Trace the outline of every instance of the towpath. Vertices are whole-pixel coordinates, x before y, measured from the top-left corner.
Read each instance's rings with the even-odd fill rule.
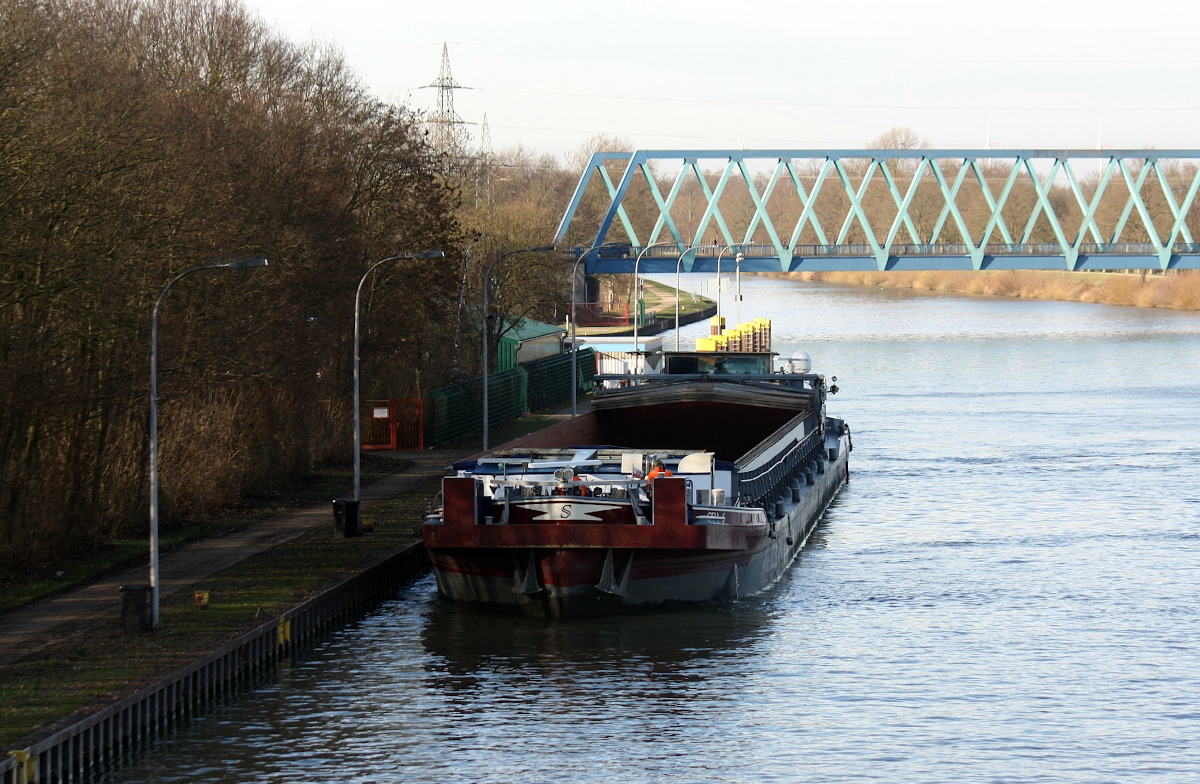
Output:
[[[52,644],[83,633],[99,624],[112,624],[120,615],[119,585],[147,582],[147,566],[137,566],[90,584],[0,616],[0,667],[21,660]],[[232,532],[183,546],[163,556],[160,562],[161,581],[160,596],[165,597],[270,548],[295,538],[312,529],[332,525],[332,511],[329,503],[276,516]],[[444,474],[448,465],[469,455],[472,451],[431,450],[426,452],[394,453],[411,461],[406,469],[373,482],[362,489],[363,507],[389,499],[419,484]]]

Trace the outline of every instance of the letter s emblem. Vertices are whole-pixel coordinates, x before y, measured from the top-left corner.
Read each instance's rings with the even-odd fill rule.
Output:
[[[570,503],[562,506],[560,516],[561,519],[570,519],[572,512]]]

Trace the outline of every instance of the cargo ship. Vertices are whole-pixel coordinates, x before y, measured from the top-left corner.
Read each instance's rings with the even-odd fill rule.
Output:
[[[597,390],[588,412],[455,465],[442,484],[441,503],[427,516],[422,531],[441,595],[453,600],[553,618],[601,615],[680,604],[734,600],[767,590],[793,561],[849,474],[850,431],[844,420],[826,415],[826,397],[838,388],[812,372],[806,356],[782,360],[770,351],[770,323],[754,322],[722,335],[698,340],[696,351],[662,352],[645,358],[644,373],[597,375]]]

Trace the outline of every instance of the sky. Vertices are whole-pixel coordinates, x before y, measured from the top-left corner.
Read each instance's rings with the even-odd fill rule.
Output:
[[[1178,1],[995,0],[989,3],[940,0],[839,0],[835,2],[613,0],[600,4],[538,0],[413,2],[409,0],[244,0],[267,23],[296,43],[313,40],[337,46],[371,91],[381,98],[427,111],[436,107],[437,89],[422,88],[437,79],[443,45],[448,45],[452,75],[465,88],[454,92],[456,110],[477,145],[485,114],[494,151],[517,146],[563,157],[599,133],[618,137],[640,149],[859,149],[893,126],[909,126],[937,148],[1067,149],[1126,148],[1192,149],[1200,146],[1200,49],[1193,42],[1200,25],[1200,4]]]

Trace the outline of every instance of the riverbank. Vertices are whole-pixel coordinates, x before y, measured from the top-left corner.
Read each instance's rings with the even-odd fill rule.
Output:
[[[48,633],[52,640],[37,639],[0,664],[0,747],[25,746],[194,661],[210,651],[417,540],[424,507],[441,486],[440,478],[414,474],[410,487],[370,506],[366,516],[373,519],[375,531],[357,539],[334,538],[328,503],[315,510],[316,523],[283,543],[266,543],[265,549],[237,564],[197,580],[161,598],[161,630],[150,633],[127,633],[120,629],[118,596],[114,587],[105,601],[109,611],[100,618],[82,617],[76,622]],[[197,608],[193,592],[208,591],[208,609]],[[171,576],[164,561],[164,577],[169,583]]]
[[[767,277],[825,282],[849,285],[913,289],[936,292],[1046,300],[1086,302],[1142,307],[1200,310],[1200,274],[1190,271],[1145,275],[1134,273],[1104,273],[1030,270],[1009,270],[1005,271],[928,271],[755,273]]]
[[[650,321],[639,328],[639,335],[649,336],[659,334],[675,327],[675,309],[677,290],[672,286],[643,278],[643,285],[646,314]],[[679,300],[679,326],[685,326],[716,315],[717,306],[714,300],[683,290]],[[633,327],[625,325],[579,327],[578,334],[583,335],[624,336],[633,334]]]
[[[81,587],[0,615],[0,750],[24,748],[189,665],[231,641],[418,541],[425,508],[437,493],[447,465],[479,450],[473,439],[444,450],[407,453],[373,452],[363,456],[371,481],[363,487],[364,520],[373,520],[373,531],[358,539],[334,538],[329,500],[311,504],[314,497],[330,498],[343,492],[352,478],[344,469],[329,469],[312,478],[312,487],[296,487],[292,497],[275,499],[288,512],[252,523],[238,517],[239,524],[207,539],[182,545],[164,558],[160,631],[133,634],[120,630],[118,583],[145,582],[145,542],[141,542],[141,566],[128,572],[112,572]],[[561,421],[563,414],[532,414],[494,428],[493,435],[500,443]],[[194,591],[208,591],[208,609],[197,609]]]

